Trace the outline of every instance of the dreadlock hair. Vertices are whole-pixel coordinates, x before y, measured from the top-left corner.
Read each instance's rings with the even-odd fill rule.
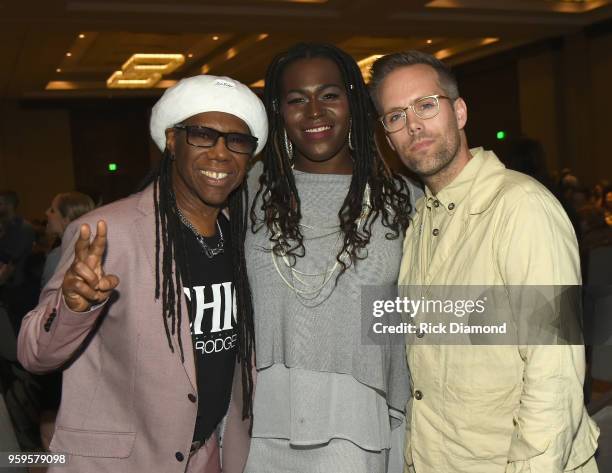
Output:
[[[390,230],[385,237],[394,240],[406,231],[411,210],[409,190],[406,181],[391,170],[380,157],[374,139],[375,110],[361,73],[354,59],[346,53],[333,45],[313,43],[308,44],[300,43],[275,57],[267,71],[265,79],[264,99],[269,121],[269,139],[264,149],[263,170],[258,191],[252,205],[250,214],[252,231],[258,231],[265,223],[271,234],[272,250],[276,256],[286,255],[294,265],[297,258],[306,255],[299,223],[301,219],[300,200],[296,186],[291,161],[283,144],[285,127],[281,111],[283,73],[287,66],[297,60],[315,58],[328,58],[339,67],[348,100],[351,120],[350,131],[352,146],[351,154],[354,162],[353,173],[348,193],[338,213],[340,229],[344,236],[342,246],[336,257],[340,265],[340,271],[335,282],[356,261],[367,257],[367,246],[370,240],[372,224],[380,217],[384,226]],[[358,228],[357,222],[363,210],[363,198],[367,183],[370,187],[370,210],[362,228]],[[260,195],[264,222],[258,223],[256,212]]]
[[[187,257],[185,232],[176,211],[176,204],[172,184],[172,164],[174,157],[166,150],[158,168],[146,180],[154,186],[155,222],[156,240],[156,276],[155,299],[162,298],[162,317],[169,348],[174,353],[173,337],[178,331],[178,345],[182,362],[184,362],[183,343],[180,334],[183,321],[181,300],[184,287],[192,287],[190,262]],[[231,232],[230,245],[237,310],[238,361],[241,361],[242,371],[243,400],[242,413],[243,418],[252,417],[252,400],[253,390],[252,367],[252,356],[254,349],[254,332],[252,300],[247,275],[244,248],[244,241],[248,224],[248,193],[246,183],[242,185],[231,193],[228,200],[230,228]],[[194,321],[196,304],[187,302],[189,320]]]

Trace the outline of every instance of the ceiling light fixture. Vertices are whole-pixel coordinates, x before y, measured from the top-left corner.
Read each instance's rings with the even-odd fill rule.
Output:
[[[219,40],[219,36],[216,35],[212,37],[212,40],[215,41]]]
[[[450,48],[445,48],[447,49],[442,49],[436,52],[434,55],[437,59],[442,60],[443,60],[453,55],[454,51]]]
[[[82,34],[82,33],[77,36],[81,39],[85,38],[85,34]]]
[[[66,55],[67,57],[71,57],[72,55],[72,53],[71,52],[67,52]]]
[[[47,90],[74,90],[78,88],[78,87],[77,83],[69,81],[49,81],[45,88]]]
[[[430,45],[433,43],[433,40],[431,39],[429,39],[425,42]]]
[[[61,68],[57,68],[56,71],[58,73],[62,72]]]
[[[185,57],[181,54],[133,54],[123,65],[120,71],[115,71],[107,80],[107,88],[148,88],[152,87],[160,81],[163,75],[169,74],[173,72],[185,62]]]
[[[107,88],[150,88],[160,81],[162,76],[158,73],[151,73],[148,77],[140,79],[130,78],[125,77],[123,71],[115,71],[107,80]]]
[[[124,63],[121,69],[125,72],[132,70],[135,72],[157,72],[161,74],[168,74],[174,71],[184,63],[184,55],[180,54],[134,54]]]
[[[484,46],[485,45],[491,44],[499,41],[500,39],[501,38],[491,37],[486,37],[488,38],[483,38],[480,43],[480,44]]]
[[[257,41],[261,41],[265,39],[270,35],[266,33],[263,33],[261,34],[257,37]]]
[[[160,80],[155,86],[155,88],[168,88],[174,85],[179,81],[175,80],[172,80],[166,79],[168,80]]]

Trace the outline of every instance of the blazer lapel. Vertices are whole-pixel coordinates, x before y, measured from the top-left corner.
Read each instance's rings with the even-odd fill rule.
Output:
[[[147,256],[147,264],[151,272],[151,276],[155,285],[155,263],[156,259],[155,224],[155,218],[153,200],[153,187],[149,186],[143,192],[138,207],[143,214],[143,216],[135,221],[135,226],[139,240]],[[178,331],[173,338],[174,354],[178,363],[182,366],[195,392],[197,392],[197,385],[195,364],[188,309],[186,302],[185,297],[181,297],[182,322],[180,332],[183,348],[184,358],[184,362],[181,361],[180,348],[178,338]]]

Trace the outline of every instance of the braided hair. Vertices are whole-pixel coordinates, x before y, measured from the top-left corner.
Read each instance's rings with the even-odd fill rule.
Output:
[[[281,110],[283,72],[288,65],[298,60],[323,57],[332,60],[339,68],[348,99],[350,115],[351,155],[354,162],[353,173],[348,193],[338,213],[340,229],[344,236],[342,245],[336,257],[341,269],[335,281],[356,261],[367,257],[367,246],[370,240],[372,224],[380,217],[384,226],[391,230],[385,234],[387,239],[395,239],[406,231],[411,210],[409,190],[406,181],[390,169],[380,157],[374,140],[375,110],[361,73],[353,58],[335,46],[327,44],[305,44],[301,43],[276,56],[267,71],[265,79],[264,101],[267,111],[270,130],[269,139],[264,149],[263,170],[259,188],[250,211],[252,231],[257,231],[265,224],[269,230],[273,244],[272,250],[276,256],[287,255],[294,265],[297,258],[306,255],[299,223],[301,219],[300,200],[296,186],[291,162],[284,145],[284,123]],[[363,209],[363,197],[368,183],[370,187],[370,210],[362,227],[358,229],[358,221]],[[263,222],[259,222],[256,215],[257,205],[263,213]]]
[[[154,188],[155,223],[156,241],[156,258],[155,262],[156,274],[155,299],[162,298],[162,317],[169,348],[174,354],[173,336],[178,332],[178,347],[182,362],[184,362],[183,342],[180,335],[183,318],[181,302],[183,287],[192,287],[191,269],[186,250],[186,235],[176,211],[176,205],[172,184],[172,163],[174,158],[166,148],[159,166],[149,177],[145,183],[152,183]],[[242,416],[252,418],[252,400],[253,390],[252,367],[252,356],[254,349],[254,333],[252,301],[247,275],[244,248],[244,242],[248,221],[247,209],[248,194],[245,182],[231,193],[228,200],[230,227],[231,231],[230,246],[234,286],[236,292],[237,316],[238,359],[241,363],[243,394]],[[189,320],[193,321],[195,317],[196,304],[187,302]]]

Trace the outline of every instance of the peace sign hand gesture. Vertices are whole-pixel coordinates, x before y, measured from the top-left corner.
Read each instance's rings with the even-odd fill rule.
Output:
[[[107,299],[112,291],[119,284],[119,279],[116,275],[105,274],[102,265],[103,256],[106,249],[107,235],[106,223],[102,220],[97,222],[97,232],[94,238],[90,243],[91,230],[88,224],[81,225],[79,238],[75,244],[75,259],[65,275],[62,286],[62,291],[66,304],[71,311],[82,312],[89,310],[92,305],[101,303]]]

